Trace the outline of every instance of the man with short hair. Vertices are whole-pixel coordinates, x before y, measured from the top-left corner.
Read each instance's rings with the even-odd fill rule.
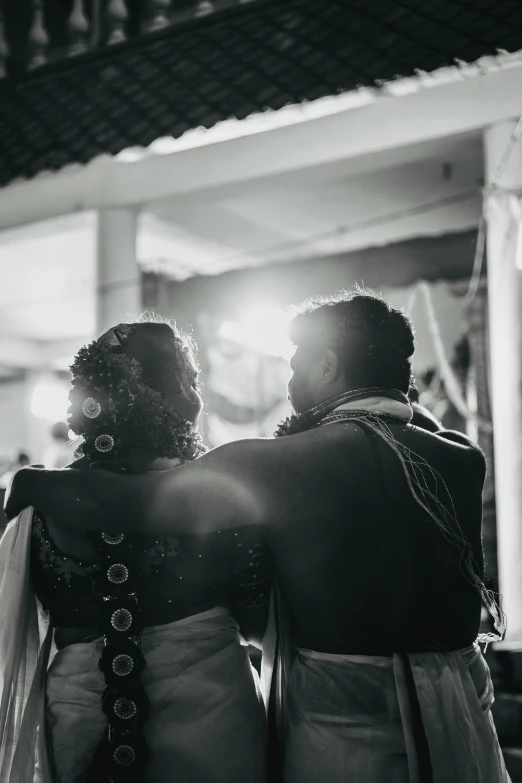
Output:
[[[492,688],[489,672],[475,641],[479,632],[482,598],[495,615],[495,605],[484,587],[481,536],[481,494],[485,473],[484,458],[478,447],[444,432],[435,434],[411,425],[412,411],[407,395],[412,382],[413,331],[408,319],[377,296],[358,291],[305,307],[291,324],[295,347],[289,393],[296,414],[280,426],[275,440],[249,440],[228,444],[171,472],[130,478],[101,471],[22,471],[14,481],[7,509],[11,516],[30,503],[62,524],[109,531],[117,518],[120,531],[144,531],[165,535],[198,534],[251,525],[262,526],[276,562],[277,582],[273,604],[279,632],[278,644],[267,637],[266,656],[276,651],[274,688],[282,746],[284,783],[425,783],[507,783],[507,775],[491,718]],[[496,613],[497,626],[502,632],[502,616]]]

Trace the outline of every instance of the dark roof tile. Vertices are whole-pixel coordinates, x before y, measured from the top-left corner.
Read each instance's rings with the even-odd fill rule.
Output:
[[[500,50],[515,51],[522,49],[522,4],[515,0],[351,0],[258,0],[119,45],[53,64],[24,76],[0,82],[0,185],[49,169],[56,170],[70,163],[84,163],[103,153],[115,154],[130,146],[146,146],[165,134],[178,137],[193,127],[210,127],[231,117],[242,119],[251,114],[385,82],[396,78],[455,64],[456,60],[471,62]]]

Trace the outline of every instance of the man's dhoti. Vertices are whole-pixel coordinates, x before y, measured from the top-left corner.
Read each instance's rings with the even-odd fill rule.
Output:
[[[489,669],[477,645],[456,652],[411,654],[388,657],[329,655],[300,649],[291,667],[286,696],[284,754],[284,783],[509,783],[491,714],[493,690]]]

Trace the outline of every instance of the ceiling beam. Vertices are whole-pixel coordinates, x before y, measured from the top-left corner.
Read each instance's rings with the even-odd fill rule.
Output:
[[[340,289],[347,289],[357,283],[378,290],[389,287],[406,287],[422,279],[433,282],[441,280],[452,281],[469,279],[473,267],[477,232],[468,231],[436,237],[422,237],[379,247],[371,247],[357,251],[303,261],[230,271],[220,275],[195,277],[183,282],[169,282],[168,293],[164,291],[160,310],[158,302],[150,301],[149,306],[156,307],[163,315],[174,316],[185,328],[195,322],[195,313],[203,310],[222,314],[233,313],[241,303],[249,303],[254,299],[260,302],[270,302],[284,308],[311,297],[330,295]]]
[[[390,152],[431,140],[473,132],[492,124],[522,115],[522,62],[512,62],[509,66],[477,75],[453,78],[444,84],[426,75],[416,90],[404,95],[379,95],[368,105],[336,112],[326,116],[228,140],[164,154],[155,154],[145,149],[134,162],[124,162],[120,159],[105,157],[97,159],[85,166],[74,165],[54,174],[44,173],[32,180],[12,184],[0,191],[0,229],[83,210],[143,204],[159,198],[211,192],[224,186],[259,181],[275,175],[343,160],[354,161],[354,170],[361,170],[361,162],[374,166],[380,157],[389,161]]]

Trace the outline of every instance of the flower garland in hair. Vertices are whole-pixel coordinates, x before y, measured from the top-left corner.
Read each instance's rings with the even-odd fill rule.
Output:
[[[96,750],[87,774],[87,783],[143,783],[149,753],[142,730],[148,715],[148,698],[140,678],[146,662],[140,646],[143,621],[139,598],[139,588],[143,577],[140,559],[141,549],[134,536],[113,532],[93,533],[93,540],[102,556],[94,578],[96,591],[101,599],[100,628],[103,634],[103,649],[99,664],[106,686],[102,699],[102,710],[107,718],[108,725]],[[111,330],[99,340],[80,350],[71,368],[73,375],[69,424],[72,430],[83,437],[82,453],[91,460],[91,466],[104,466],[126,472],[125,454],[131,446],[145,449],[158,456],[191,460],[205,451],[200,435],[192,424],[181,419],[174,408],[160,394],[143,383],[140,363],[125,354],[124,346],[133,325],[122,325]]]
[[[108,458],[112,460],[121,459],[130,446],[142,448],[162,457],[190,460],[206,452],[201,437],[193,424],[180,418],[173,405],[169,404],[160,393],[143,383],[140,363],[126,355],[122,349],[126,336],[123,327],[109,331],[110,338],[101,339],[80,350],[71,367],[73,377],[69,413],[69,426],[78,435],[83,437],[82,453],[92,460]],[[119,342],[114,342],[113,332]]]

